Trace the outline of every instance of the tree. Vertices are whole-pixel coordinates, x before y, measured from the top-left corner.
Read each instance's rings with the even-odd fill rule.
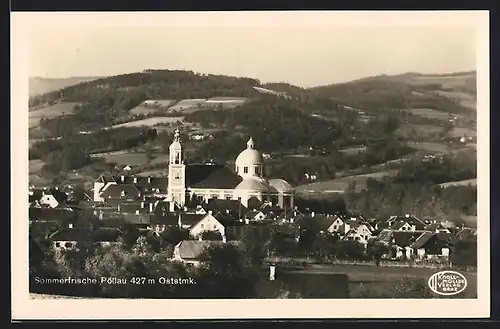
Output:
[[[216,231],[203,231],[201,234],[202,240],[214,241],[218,241],[222,240],[222,236],[220,232]]]
[[[203,256],[205,260],[199,276],[197,280],[197,288],[200,289],[200,294],[205,298],[256,298],[255,286],[259,279],[259,274],[254,267],[250,259],[243,248],[237,245],[229,244],[224,244],[217,246],[212,246],[207,249]]]
[[[176,226],[166,228],[162,233],[161,236],[162,241],[172,246],[176,245],[180,242],[184,240],[189,240],[193,238],[190,235],[188,230],[180,228]]]

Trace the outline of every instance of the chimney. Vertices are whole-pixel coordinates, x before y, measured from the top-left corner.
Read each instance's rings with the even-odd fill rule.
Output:
[[[141,209],[144,208],[145,204],[143,200],[141,203]]]
[[[249,218],[245,218],[245,224],[247,224],[248,226],[249,222]]]
[[[118,204],[117,207],[117,211],[120,212],[121,210],[120,204]]]
[[[315,217],[315,212],[312,212],[311,215],[311,217]]]
[[[202,235],[200,234],[198,238],[199,241],[204,241],[202,239]]]
[[[273,265],[271,265],[269,269],[270,269],[269,275],[269,279],[270,281],[274,281],[275,279],[275,266]]]
[[[139,215],[140,211],[138,210],[136,210],[135,214],[136,212],[136,215]]]
[[[405,213],[405,217],[408,218],[411,216],[407,213],[406,215]]]
[[[228,209],[226,209],[226,214],[230,214],[230,210]]]
[[[148,176],[147,181],[149,183],[151,183],[151,177]]]
[[[179,212],[178,219],[178,227],[182,228],[182,220],[181,215]]]
[[[137,184],[137,177],[134,177],[133,179],[133,183],[136,184]]]
[[[152,213],[153,211],[153,203],[149,203],[149,212]]]
[[[241,222],[243,222],[243,219],[241,218],[238,220]]]
[[[73,228],[73,224],[71,223],[70,222],[68,226],[71,230]]]
[[[292,223],[294,223],[294,219],[292,216],[290,219],[290,223],[294,224]]]
[[[222,242],[225,243],[227,242],[226,236],[224,234],[222,237]]]
[[[122,174],[121,177],[121,182],[123,183],[125,180],[125,175]]]
[[[212,215],[212,210],[208,210],[208,214],[211,215]]]

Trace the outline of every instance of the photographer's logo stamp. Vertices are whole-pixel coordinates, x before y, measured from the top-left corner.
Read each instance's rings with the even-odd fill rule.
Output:
[[[442,271],[432,275],[428,281],[428,286],[434,293],[445,296],[449,296],[458,294],[462,292],[466,289],[467,285],[467,279],[461,274],[457,272],[453,271]]]

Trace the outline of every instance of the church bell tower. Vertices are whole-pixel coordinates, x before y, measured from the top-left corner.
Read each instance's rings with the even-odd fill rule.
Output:
[[[176,129],[174,135],[174,139],[172,143],[169,148],[169,155],[168,178],[168,201],[177,203],[180,207],[184,205],[186,201],[186,190],[185,169],[183,149],[179,129]]]

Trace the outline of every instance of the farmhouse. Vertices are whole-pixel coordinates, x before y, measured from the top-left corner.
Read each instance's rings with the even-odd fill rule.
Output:
[[[88,237],[90,242],[105,247],[117,243],[119,238],[124,233],[120,230],[115,228],[110,228],[102,227],[90,232],[86,230],[78,228],[74,228],[70,223],[69,227],[62,228],[49,235],[48,238],[52,243],[52,247],[57,250],[71,250],[78,249],[78,244],[87,240],[84,238]]]
[[[278,205],[282,208],[294,209],[294,189],[285,181],[281,179],[268,179],[263,176],[263,158],[260,152],[255,149],[254,141],[251,137],[247,143],[247,148],[238,155],[235,162],[235,171],[223,165],[211,164],[196,164],[188,165],[184,163],[184,150],[178,128],[174,135],[174,140],[170,146],[169,159],[169,167],[167,195],[167,201],[183,206],[193,197],[200,198],[206,201],[213,199],[239,200],[246,207],[250,199],[254,197],[261,201],[269,201],[274,205]]]
[[[237,246],[242,247],[241,243],[234,241],[229,242],[219,241],[208,241],[190,240],[186,240],[178,243],[174,248],[173,256],[173,260],[177,260],[186,264],[190,264],[194,266],[199,266],[203,262],[203,258],[204,254],[210,247],[215,246],[221,245],[225,243],[230,243]]]

